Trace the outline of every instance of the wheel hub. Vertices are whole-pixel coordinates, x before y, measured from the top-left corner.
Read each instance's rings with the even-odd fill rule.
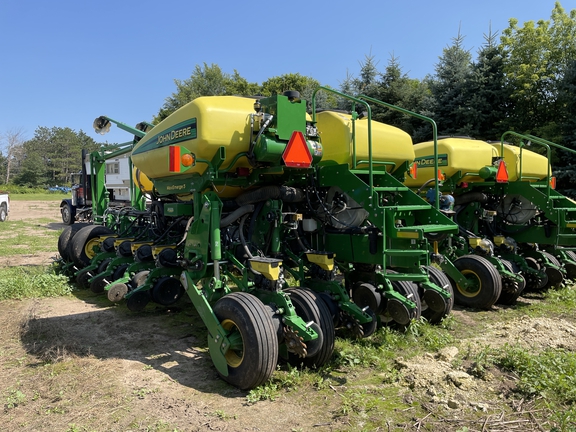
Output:
[[[127,285],[123,283],[117,283],[110,287],[107,295],[109,300],[113,302],[118,302],[122,300],[127,293],[128,291]]]

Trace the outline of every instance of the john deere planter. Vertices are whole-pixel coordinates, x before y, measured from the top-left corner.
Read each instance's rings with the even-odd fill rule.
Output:
[[[416,157],[410,136],[398,129],[372,120],[370,103],[321,87],[313,94],[311,114],[296,91],[261,99],[226,96],[201,97],[189,103],[155,126],[131,128],[106,116],[95,119],[96,130],[106,130],[112,122],[136,136],[129,151],[135,168],[135,183],[148,204],[110,213],[105,204],[94,208],[95,224],[62,233],[60,248],[66,271],[95,292],[106,292],[111,301],[125,301],[131,310],[142,310],[150,301],[170,306],[183,295],[189,298],[206,326],[211,359],[222,378],[240,389],[250,389],[266,381],[275,370],[278,359],[297,365],[320,367],[332,358],[336,330],[362,338],[371,335],[380,323],[402,328],[421,316],[436,323],[450,313],[454,301],[449,279],[430,262],[432,246],[427,239],[458,232],[458,226],[434,205],[421,198],[403,183]],[[354,107],[350,113],[315,110],[316,93],[324,91],[349,100]],[[95,205],[103,202],[100,196],[93,197]],[[95,185],[94,194],[106,193]]]

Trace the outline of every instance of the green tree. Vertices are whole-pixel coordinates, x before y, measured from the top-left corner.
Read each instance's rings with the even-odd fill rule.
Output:
[[[360,70],[359,77],[356,77],[352,74],[347,73],[347,78],[340,84],[340,92],[352,96],[356,96],[360,94],[364,94],[372,97],[377,92],[378,81],[377,79],[380,75],[377,69],[377,63],[373,55],[367,54],[363,62],[360,62]],[[351,110],[352,105],[352,101],[343,98],[339,98],[337,104],[337,108],[348,111]]]
[[[477,60],[472,65],[472,73],[469,85],[466,88],[466,96],[469,101],[470,116],[472,120],[471,135],[477,139],[490,140],[497,140],[507,129],[506,120],[509,116],[510,104],[510,91],[506,84],[506,76],[504,70],[504,54],[501,47],[496,44],[496,34],[491,31],[485,36],[485,42],[478,52]]]
[[[261,93],[266,96],[277,94],[281,94],[286,91],[293,90],[298,91],[301,95],[307,92],[310,92],[310,89],[315,89],[320,85],[318,81],[311,77],[303,76],[298,73],[289,73],[279,76],[270,78],[263,82],[261,88]]]
[[[563,108],[563,116],[560,122],[560,129],[563,136],[563,140],[561,144],[572,150],[576,150],[576,60],[574,60],[568,65],[563,78],[558,87],[559,91],[558,98],[559,102]],[[558,151],[558,160],[555,164],[554,174],[557,178],[557,184],[558,190],[565,194],[576,197],[576,154],[564,151]]]
[[[51,127],[53,128],[41,127],[36,129],[34,137],[23,144],[23,160],[32,159],[28,166],[28,171],[35,167],[39,172],[38,176],[32,176],[29,171],[26,175],[26,180],[18,180],[22,183],[31,183],[31,179],[41,179],[51,185],[69,183],[71,173],[79,171],[81,167],[81,150],[85,149],[90,152],[97,150],[101,147],[82,131],[76,132],[69,128]],[[41,167],[35,164],[39,157],[42,161]]]
[[[436,121],[439,135],[470,135],[473,131],[473,114],[471,110],[467,92],[472,76],[471,53],[463,48],[464,37],[459,33],[453,40],[452,45],[444,49],[435,68],[435,75],[427,78],[432,98],[426,99],[424,107],[425,114],[432,118]]]
[[[558,100],[558,86],[570,61],[576,57],[576,10],[572,10],[568,16],[560,4],[556,2],[550,20],[528,21],[520,28],[517,18],[510,19],[508,28],[504,30],[501,40],[501,45],[506,58],[504,67],[511,91],[511,99],[513,106],[509,124],[516,131],[535,134],[552,141],[561,140],[558,118],[562,116],[562,107]]]
[[[192,73],[190,78],[183,80],[174,79],[177,90],[171,96],[167,97],[164,104],[157,115],[154,118],[153,123],[157,124],[179,108],[196,98],[202,96],[227,95],[233,95],[248,96],[260,93],[260,87],[254,83],[250,83],[245,79],[235,70],[233,74],[224,73],[217,64],[208,65],[204,62],[203,66],[197,65]]]
[[[21,186],[36,187],[45,186],[47,178],[46,177],[47,171],[44,158],[37,152],[30,152],[22,162],[20,172],[14,179],[14,183]]]
[[[409,78],[402,70],[398,59],[392,55],[384,72],[381,76],[376,86],[372,89],[374,94],[368,94],[371,96],[382,101],[413,112],[420,112],[422,107],[422,103],[429,93],[426,84],[416,79]],[[376,105],[373,108],[373,118],[378,121],[398,127],[410,134],[414,135],[417,129],[421,128],[424,124],[422,121],[414,117],[403,114],[401,112]]]

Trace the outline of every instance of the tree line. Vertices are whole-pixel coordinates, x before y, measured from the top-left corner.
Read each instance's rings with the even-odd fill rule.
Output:
[[[337,90],[350,95],[363,94],[435,119],[440,135],[471,137],[484,140],[497,140],[508,130],[535,135],[576,150],[576,9],[567,13],[557,1],[548,20],[527,21],[521,26],[514,17],[500,34],[489,29],[475,55],[465,48],[465,37],[459,32],[443,51],[434,67],[434,72],[421,79],[411,78],[403,70],[398,58],[391,56],[383,70],[378,70],[378,63],[372,55],[367,55],[360,63],[359,74],[345,76]],[[32,185],[69,183],[70,173],[80,170],[80,149],[92,150],[99,147],[90,137],[67,128],[54,128],[39,127],[30,141],[18,142],[18,136],[7,134],[2,135],[4,148],[0,156],[0,183],[12,182]],[[261,84],[250,82],[237,71],[226,73],[216,64],[202,64],[195,67],[188,79],[174,81],[176,89],[166,100],[152,120],[156,125],[177,109],[199,96],[219,95],[266,96],[289,90],[298,90],[304,99],[310,100],[312,93],[321,83],[314,78],[292,73],[270,78]],[[411,135],[415,143],[431,139],[430,125],[400,113],[375,106],[373,119],[399,127]],[[559,186],[570,193],[575,192],[570,186],[576,178],[576,155],[558,150],[552,160]],[[324,108],[350,109],[348,101],[318,93],[317,106]]]

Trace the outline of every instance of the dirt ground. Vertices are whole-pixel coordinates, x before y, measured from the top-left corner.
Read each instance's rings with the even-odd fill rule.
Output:
[[[563,347],[571,351],[576,351],[576,319],[571,315],[560,319],[527,317],[504,323],[490,323],[489,312],[474,313],[464,310],[454,310],[455,319],[484,329],[440,351],[408,360],[396,359],[399,381],[374,388],[363,385],[359,376],[335,377],[327,391],[284,391],[275,399],[249,404],[246,393],[231,387],[218,378],[209,356],[203,323],[185,302],[171,309],[150,307],[140,313],[132,313],[123,304],[113,305],[104,297],[83,291],[67,297],[0,302],[0,430],[17,431],[315,431],[364,430],[362,422],[345,415],[345,392],[357,387],[358,393],[380,391],[403,395],[404,418],[417,400],[428,413],[401,424],[396,413],[378,412],[381,417],[381,431],[414,430],[452,431],[551,430],[544,420],[533,413],[525,400],[516,400],[510,391],[517,377],[500,374],[487,374],[480,378],[455,365],[454,358],[476,347],[516,344],[529,348]],[[10,219],[31,221],[47,229],[62,229],[57,202],[31,202],[12,201]],[[48,256],[19,256],[8,261],[0,256],[0,266],[49,263],[55,253]]]

